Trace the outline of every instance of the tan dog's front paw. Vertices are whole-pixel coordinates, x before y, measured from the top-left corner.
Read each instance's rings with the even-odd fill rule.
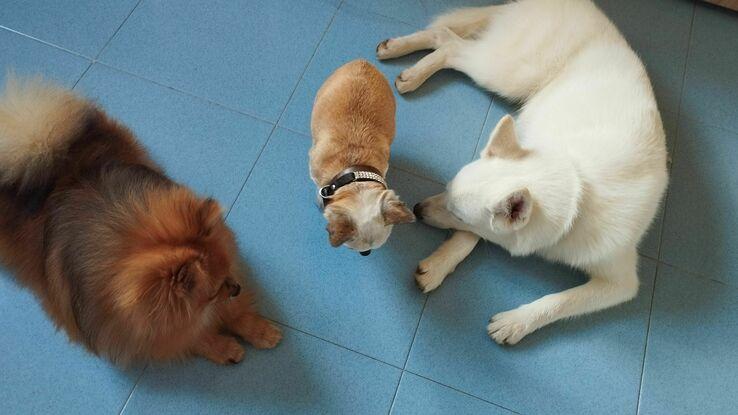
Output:
[[[450,269],[444,258],[439,255],[433,255],[421,261],[420,262],[415,273],[415,280],[418,287],[425,293],[429,293],[441,285],[449,273],[453,271],[453,268]]]

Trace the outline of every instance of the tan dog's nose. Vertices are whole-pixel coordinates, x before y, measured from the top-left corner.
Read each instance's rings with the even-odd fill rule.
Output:
[[[416,203],[413,208],[413,212],[417,220],[421,220],[423,219],[422,212],[422,207],[421,203]]]

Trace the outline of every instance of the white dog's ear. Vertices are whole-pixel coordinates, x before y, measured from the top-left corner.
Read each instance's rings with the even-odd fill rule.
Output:
[[[493,131],[490,135],[488,142],[480,154],[481,158],[488,158],[495,157],[512,159],[521,157],[525,155],[525,151],[520,147],[515,130],[513,118],[509,115],[505,115],[498,123]]]
[[[528,189],[523,189],[514,192],[505,197],[492,208],[491,224],[493,229],[504,232],[509,232],[518,230],[525,226],[528,222],[530,218],[532,210],[532,199]]]
[[[390,225],[406,223],[410,223],[415,220],[415,216],[411,210],[402,202],[399,199],[392,190],[388,190],[383,193],[381,211],[385,224],[386,225]]]
[[[353,222],[349,216],[344,213],[331,210],[326,210],[326,216],[328,223],[326,229],[329,234],[329,239],[332,246],[337,247],[354,237],[357,231]]]

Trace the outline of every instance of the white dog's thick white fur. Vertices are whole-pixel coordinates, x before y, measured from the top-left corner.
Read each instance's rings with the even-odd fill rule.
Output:
[[[515,122],[509,115],[500,121],[478,159],[463,168],[449,184],[446,192],[425,200],[418,208],[426,224],[460,231],[417,267],[416,278],[423,291],[433,290],[475,246],[478,236],[504,247],[516,256],[534,254],[584,270],[591,277],[587,283],[493,316],[487,332],[497,343],[514,344],[531,332],[557,320],[599,310],[630,300],[637,294],[638,286],[636,247],[654,217],[667,184],[665,136],[649,78],[640,60],[610,21],[589,0],[526,0],[504,5],[463,9],[441,16],[424,31],[382,42],[376,51],[382,60],[427,48],[436,50],[400,75],[395,83],[400,93],[413,90],[440,68],[454,68],[467,74],[478,84],[502,96],[525,103]]]

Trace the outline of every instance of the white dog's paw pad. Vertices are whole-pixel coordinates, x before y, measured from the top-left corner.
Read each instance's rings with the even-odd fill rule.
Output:
[[[497,314],[492,317],[487,328],[488,335],[497,343],[503,345],[513,345],[517,343],[528,334],[534,330],[531,319],[526,312],[518,309]]]

